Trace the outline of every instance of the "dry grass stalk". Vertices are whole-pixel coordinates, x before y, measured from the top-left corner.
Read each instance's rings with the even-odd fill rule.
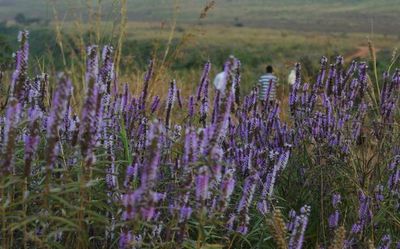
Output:
[[[272,218],[269,223],[272,235],[279,249],[286,249],[288,248],[287,244],[286,239],[287,232],[285,223],[281,212],[279,209],[275,209],[273,213]]]
[[[342,249],[344,248],[345,238],[346,231],[344,227],[345,226],[340,226],[340,227],[336,229],[335,234],[334,240],[329,249]]]

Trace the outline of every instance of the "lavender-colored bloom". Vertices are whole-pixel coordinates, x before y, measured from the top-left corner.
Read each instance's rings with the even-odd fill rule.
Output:
[[[255,190],[257,186],[258,173],[255,174],[250,176],[246,178],[245,183],[243,189],[242,196],[238,205],[237,210],[238,215],[239,219],[239,224],[237,230],[237,232],[239,232],[243,234],[247,233],[247,228],[249,221],[249,217],[248,215],[249,209],[253,199]]]
[[[192,134],[191,130],[188,128],[186,128],[185,135],[184,150],[182,160],[183,158],[183,166],[186,167],[187,167],[189,163],[192,146],[191,144],[192,140],[191,138],[192,138],[191,134]]]
[[[40,134],[40,127],[39,120],[41,119],[42,113],[42,112],[35,107],[29,109],[28,114],[29,120],[28,131],[29,133],[25,135],[24,141],[25,143],[25,153],[24,157],[25,163],[24,175],[29,176],[31,172],[31,164],[37,149],[40,139],[39,132]]]
[[[204,166],[200,168],[196,178],[196,200],[203,204],[208,198],[209,181],[210,177],[209,175],[208,168],[205,166]]]
[[[377,248],[378,249],[388,249],[392,248],[390,246],[392,242],[391,238],[389,234],[387,234],[383,236],[379,245]]]
[[[204,128],[206,124],[206,120],[208,112],[209,105],[208,94],[208,89],[209,81],[207,78],[203,84],[203,96],[201,100],[200,111],[200,122],[203,124]]]
[[[348,80],[352,77],[357,67],[357,61],[353,60],[351,63],[350,67],[349,68],[345,74],[343,78],[343,84],[346,84]]]
[[[29,42],[28,44],[29,32],[27,31],[21,31],[18,36],[18,40],[20,43],[20,49],[16,53],[16,68],[12,76],[10,87],[10,97],[14,97],[18,99],[18,100],[22,105],[25,101],[26,93],[25,84],[27,80],[28,59],[29,53]]]
[[[176,85],[175,81],[171,81],[170,86],[168,92],[166,107],[166,114],[165,125],[166,129],[168,129],[170,124],[170,119],[171,111],[173,107],[176,97]]]
[[[330,96],[332,92],[332,81],[333,81],[336,74],[335,64],[331,64],[330,67],[328,77],[325,84],[325,94],[328,96]]]
[[[109,190],[113,189],[117,187],[117,174],[115,165],[115,161],[116,160],[112,159],[109,167],[106,171],[106,183]]]
[[[241,63],[239,60],[235,60],[234,70],[235,72],[234,82],[233,86],[234,90],[235,102],[237,105],[240,105],[240,90],[241,76],[240,71],[241,67]]]
[[[136,215],[137,209],[137,205],[140,201],[140,198],[142,194],[142,189],[140,188],[131,193],[131,191],[127,193],[122,195],[121,200],[122,200],[122,204],[125,208],[125,209],[122,215],[122,219],[125,221],[134,219]]]
[[[380,184],[376,186],[374,195],[376,203],[377,203],[379,209],[380,206],[380,203],[384,201],[384,196],[383,194],[384,186]]]
[[[179,215],[179,222],[183,222],[188,220],[188,218],[189,220],[192,213],[192,211],[193,211],[191,207],[183,206],[184,207],[180,208]]]
[[[296,73],[295,83],[294,84],[291,92],[289,98],[289,104],[292,114],[294,114],[295,109],[295,105],[297,102],[298,97],[297,96],[297,92],[300,88],[301,82],[301,67],[299,63],[296,63],[295,67]]]
[[[132,181],[136,179],[138,175],[138,170],[139,166],[137,163],[133,165],[129,165],[126,170],[124,185],[126,187],[128,187],[131,182]]]
[[[366,63],[360,63],[358,67],[359,75],[359,79],[360,85],[359,94],[360,98],[362,98],[364,97],[367,86],[367,71],[368,67]]]
[[[15,145],[17,137],[17,128],[20,120],[21,106],[16,99],[12,97],[9,101],[6,113],[5,125],[3,133],[2,145],[1,162],[0,160],[1,166],[1,170],[0,168],[1,175],[10,173],[14,171],[14,155]]]
[[[296,216],[295,220],[295,224],[293,229],[290,235],[289,244],[289,249],[301,249],[304,241],[304,235],[308,222],[308,218],[310,214],[311,209],[309,206],[305,205],[305,206],[301,208],[299,216]]]
[[[121,106],[120,111],[124,114],[125,114],[127,110],[128,104],[130,98],[129,87],[128,83],[125,83],[124,86],[124,90],[121,101]]]
[[[219,206],[218,210],[221,212],[225,211],[226,208],[230,200],[230,196],[232,195],[235,185],[235,178],[234,180],[233,175],[234,171],[231,169],[229,169],[225,174],[221,183],[220,190],[221,193],[219,199]]]
[[[70,80],[63,77],[59,82],[58,86],[53,96],[52,103],[49,115],[47,122],[47,163],[48,167],[52,168],[58,154],[59,131],[63,122],[64,117],[67,110],[67,105],[69,96],[71,93],[71,89],[72,85]]]
[[[148,192],[145,196],[142,197],[145,204],[141,206],[140,211],[142,219],[149,221],[157,217],[156,208],[156,204],[162,200],[165,196],[164,194],[158,193],[152,191]]]
[[[98,83],[97,82],[97,78],[99,73],[98,58],[98,47],[96,46],[89,46],[87,49],[87,54],[86,75],[85,81],[86,83],[86,87],[90,88],[92,84]]]
[[[133,237],[131,231],[124,231],[123,233],[122,231],[119,241],[119,248],[121,249],[125,249],[129,248],[131,243],[133,239]]]
[[[294,230],[295,226],[295,222],[297,215],[296,216],[296,211],[292,209],[289,212],[289,220],[287,224],[286,225],[287,230],[290,232],[292,232]]]
[[[159,164],[161,155],[160,148],[161,150],[161,144],[163,143],[161,134],[157,136],[155,132],[160,129],[157,123],[153,123],[150,127],[148,135],[148,149],[154,150],[153,151],[151,157],[151,161],[143,166],[143,171],[141,175],[141,184],[142,188],[147,189],[147,188],[151,189],[155,184]]]
[[[332,204],[334,208],[337,208],[338,206],[341,202],[341,195],[338,193],[336,193],[332,195]]]
[[[94,162],[95,158],[93,151],[96,141],[97,124],[99,122],[97,114],[99,106],[99,87],[97,83],[98,71],[98,63],[97,46],[92,46],[88,48],[87,64],[86,75],[86,80],[87,90],[84,104],[82,112],[80,131],[79,138],[80,136],[81,154],[85,157],[85,162],[88,166]]]
[[[357,223],[353,224],[352,229],[352,233],[359,233],[369,224],[371,217],[371,213],[370,206],[371,198],[367,196],[361,191],[359,193],[359,202],[358,219]]]
[[[355,234],[359,233],[362,229],[362,227],[360,223],[356,223],[354,224],[353,224],[351,229],[351,233]]]
[[[320,65],[321,65],[319,73],[317,79],[316,85],[318,88],[322,87],[323,81],[325,77],[327,61],[327,58],[324,56],[323,56],[320,61]]]
[[[216,95],[215,93],[213,108],[212,117],[211,123],[214,124],[215,124],[217,117],[219,109],[220,101],[220,96],[221,92],[220,91],[216,91]]]
[[[156,111],[160,101],[160,98],[158,96],[154,96],[153,101],[151,107],[151,113],[154,113]]]
[[[393,160],[389,163],[388,168],[390,173],[389,177],[388,184],[387,183],[389,190],[393,193],[400,192],[400,154],[398,155],[396,155]]]
[[[201,97],[201,93],[204,92],[203,88],[205,83],[208,81],[209,81],[209,73],[211,69],[211,64],[209,61],[205,64],[204,68],[203,73],[200,80],[199,86],[197,92],[197,101],[200,101]]]
[[[328,223],[329,227],[332,228],[337,228],[339,221],[339,217],[340,215],[338,210],[335,210],[335,212],[329,216]]]

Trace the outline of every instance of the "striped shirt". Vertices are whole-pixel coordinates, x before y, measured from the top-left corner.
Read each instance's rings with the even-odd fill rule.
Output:
[[[277,81],[278,81],[277,77],[270,73],[266,73],[268,74],[262,75],[259,79],[258,83],[259,89],[259,99],[261,100],[265,100],[268,90],[270,83],[272,83],[272,86],[269,97],[270,102],[271,100],[275,100],[276,96],[276,89]]]

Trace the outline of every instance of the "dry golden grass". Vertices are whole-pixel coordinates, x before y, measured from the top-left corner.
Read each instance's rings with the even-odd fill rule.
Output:
[[[286,228],[285,222],[284,222],[282,213],[279,209],[275,209],[273,212],[271,220],[269,222],[270,231],[273,237],[276,244],[277,244],[277,248],[282,249],[287,249],[288,247],[286,240],[287,233]]]

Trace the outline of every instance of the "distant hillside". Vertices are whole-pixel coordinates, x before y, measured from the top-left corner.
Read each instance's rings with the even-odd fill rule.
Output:
[[[400,4],[398,0],[295,0],[216,0],[215,5],[209,13],[206,19],[200,22],[207,24],[220,24],[237,26],[264,27],[271,28],[310,31],[343,32],[370,32],[372,26],[375,33],[400,35]],[[179,9],[178,22],[187,23],[199,22],[199,15],[203,7],[209,1],[203,0],[128,0],[128,16],[131,21],[164,21],[171,18],[176,9]],[[18,13],[22,13],[29,18],[52,18],[52,6],[49,0],[0,0],[0,19],[13,19]],[[56,1],[62,18],[67,20],[71,18],[82,10],[82,0],[65,0],[63,1]],[[112,4],[115,0],[103,0],[106,18],[110,16],[113,9]]]

